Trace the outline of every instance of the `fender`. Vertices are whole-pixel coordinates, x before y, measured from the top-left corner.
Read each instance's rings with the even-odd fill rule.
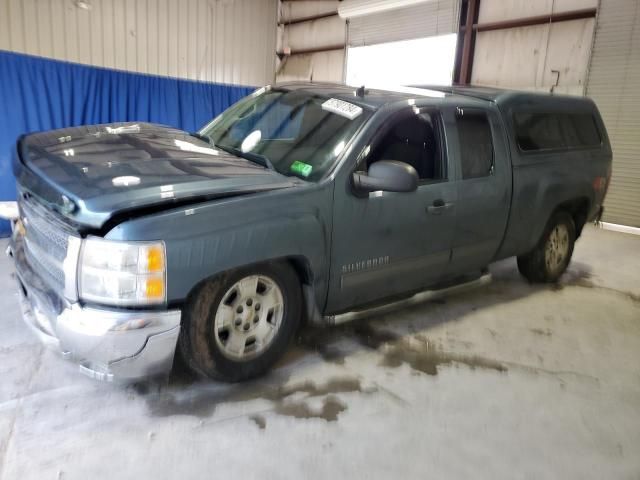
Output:
[[[312,270],[313,293],[318,308],[322,309],[325,303],[328,278],[327,259],[330,253],[332,192],[333,183],[274,191],[253,195],[221,199],[200,204],[196,206],[186,206],[125,221],[108,232],[105,238],[115,240],[164,240],[167,251],[167,299],[169,303],[181,303],[195,286],[206,279],[227,270],[270,260],[288,258],[300,258]]]

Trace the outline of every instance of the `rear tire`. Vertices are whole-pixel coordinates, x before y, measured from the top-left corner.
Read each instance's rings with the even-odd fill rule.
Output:
[[[550,219],[540,240],[534,249],[530,252],[517,258],[518,269],[523,276],[533,283],[555,283],[565,271],[570,261],[573,252],[576,236],[574,220],[567,212],[561,211],[555,213]]]
[[[266,263],[261,265],[243,268],[224,273],[204,283],[188,300],[183,310],[182,328],[179,340],[179,348],[182,356],[188,366],[197,373],[212,379],[235,382],[249,379],[263,374],[282,356],[297,328],[301,317],[301,290],[298,277],[288,265],[279,263]]]

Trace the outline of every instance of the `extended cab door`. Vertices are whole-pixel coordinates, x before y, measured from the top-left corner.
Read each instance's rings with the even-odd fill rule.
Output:
[[[448,154],[443,124],[454,121],[453,115],[443,117],[438,109],[422,110],[408,108],[391,116],[371,139],[356,166],[349,169],[335,188],[331,265],[327,313],[335,313],[404,293],[418,290],[440,279],[447,269],[450,257],[456,213],[457,189],[455,184],[449,181]],[[379,191],[366,194],[355,192],[350,180],[353,171],[367,171],[370,165],[379,160],[398,160],[412,165],[419,174],[420,182],[416,191],[405,193]]]
[[[504,237],[511,201],[512,178],[511,165],[505,132],[499,112],[495,106],[461,105],[455,108],[453,125],[456,129],[448,134],[452,141],[450,152],[455,164],[455,183],[457,192],[456,219],[455,233],[453,239],[453,252],[448,274],[453,275],[469,272],[486,267],[494,258]]]

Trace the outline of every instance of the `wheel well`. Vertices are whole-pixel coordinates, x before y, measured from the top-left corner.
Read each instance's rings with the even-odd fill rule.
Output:
[[[313,288],[313,271],[309,262],[306,258],[298,256],[293,257],[287,257],[286,260],[294,270],[300,280],[302,289],[303,312],[302,325],[315,324],[319,324],[322,320],[322,315],[317,304]]]
[[[576,239],[580,236],[583,228],[586,223],[590,205],[589,201],[586,197],[581,197],[564,202],[556,207],[553,213],[560,211],[566,211],[571,215],[574,221],[576,232]]]
[[[300,283],[304,285],[313,285],[313,272],[311,268],[311,265],[307,259],[303,257],[296,256],[294,257],[287,257],[275,258],[251,264],[243,265],[239,265],[234,268],[246,268],[254,265],[258,265],[271,262],[278,263],[283,263],[290,266],[294,271],[300,280]],[[185,300],[194,295],[206,283],[232,270],[221,271],[202,279],[196,284],[189,291]]]
[[[288,257],[285,259],[295,271],[298,276],[302,284],[312,285],[313,281],[313,273],[310,264],[306,258],[298,256]]]

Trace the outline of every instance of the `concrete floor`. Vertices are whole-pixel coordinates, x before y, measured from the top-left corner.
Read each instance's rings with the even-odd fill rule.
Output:
[[[260,381],[234,386],[197,382],[181,368],[174,373],[168,386],[148,385],[121,387],[97,383],[80,375],[74,366],[41,347],[21,322],[7,258],[0,262],[0,479],[229,478],[394,478],[527,479],[531,478],[640,479],[640,237],[589,228],[578,243],[571,267],[558,286],[530,286],[519,277],[513,258],[492,266],[492,285],[375,319],[328,330],[307,330],[274,372]]]

